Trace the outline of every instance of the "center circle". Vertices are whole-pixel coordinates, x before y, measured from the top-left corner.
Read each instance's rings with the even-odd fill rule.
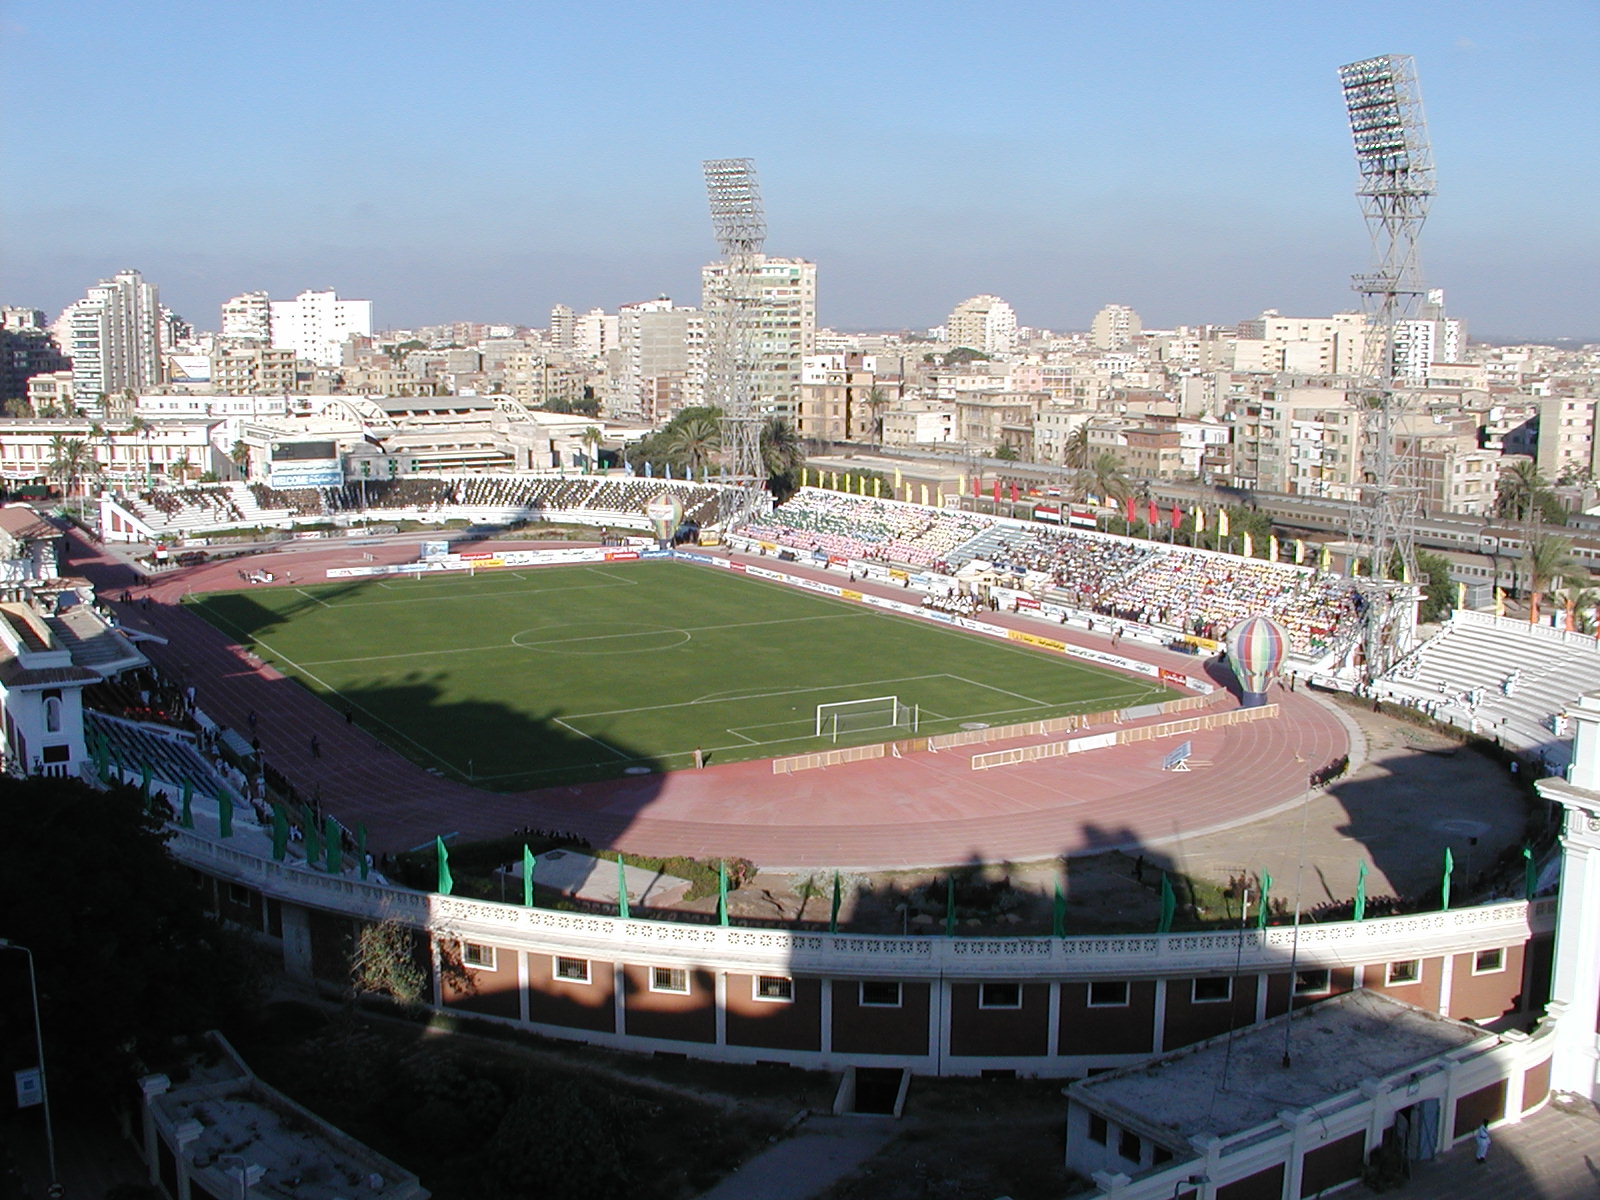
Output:
[[[579,633],[553,640],[548,638],[548,631],[537,628],[524,629],[513,635],[510,642],[519,648],[553,654],[591,656],[632,654],[670,649],[692,641],[692,635],[683,629],[630,623],[601,623],[588,627]]]

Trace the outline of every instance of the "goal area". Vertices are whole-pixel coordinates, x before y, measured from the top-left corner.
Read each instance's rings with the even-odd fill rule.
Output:
[[[830,736],[835,743],[840,735],[863,731],[905,729],[915,733],[919,724],[919,708],[902,704],[897,695],[817,704],[816,709],[816,737]]]

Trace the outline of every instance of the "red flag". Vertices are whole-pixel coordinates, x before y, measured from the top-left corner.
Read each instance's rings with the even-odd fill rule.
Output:
[[[1148,502],[1147,512],[1148,518],[1147,523],[1151,529],[1156,528],[1158,521],[1158,512],[1156,504],[1153,499]]]
[[[1182,519],[1179,505],[1175,503],[1171,507],[1170,519],[1171,527],[1175,529],[1181,524]]]
[[[1131,526],[1135,518],[1135,504],[1134,499],[1131,495],[1125,498],[1125,511],[1127,523]]]
[[[1011,501],[1014,505],[1018,501],[1019,495],[1019,491],[1018,484],[1014,482],[1010,484],[1010,491]]]
[[[996,479],[993,485],[993,499],[997,504],[1001,498],[1001,486],[1000,481]]]
[[[973,497],[977,498],[981,496],[981,482],[979,476],[975,474],[972,479]]]

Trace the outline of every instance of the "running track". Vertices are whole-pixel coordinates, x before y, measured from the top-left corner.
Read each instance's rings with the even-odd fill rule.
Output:
[[[1194,771],[1165,773],[1158,766],[1172,741],[1108,748],[1057,760],[973,772],[969,755],[995,746],[846,765],[777,777],[765,760],[507,795],[481,791],[434,776],[393,751],[273,669],[248,660],[224,635],[182,607],[183,594],[238,588],[238,568],[272,570],[279,586],[323,581],[329,567],[416,559],[415,540],[360,546],[315,542],[161,575],[147,589],[129,564],[73,537],[72,570],[91,579],[128,625],[169,639],[142,648],[165,672],[196,685],[198,704],[215,719],[249,736],[246,715],[254,711],[264,758],[349,827],[364,821],[375,850],[400,852],[452,833],[464,840],[504,835],[528,826],[583,834],[592,844],[653,855],[744,856],[765,867],[897,868],[983,861],[1026,861],[1159,843],[1238,825],[1293,804],[1305,795],[1308,774],[1350,750],[1345,728],[1326,705],[1303,692],[1275,694],[1281,718],[1192,735]],[[1124,642],[1118,650],[1192,674],[1201,660]],[[1051,636],[1104,648],[1105,637],[1044,627]],[[1042,629],[1027,620],[996,613],[991,619],[1021,628]],[[796,562],[785,567],[795,574],[820,574]],[[132,604],[120,603],[126,588],[133,588]]]

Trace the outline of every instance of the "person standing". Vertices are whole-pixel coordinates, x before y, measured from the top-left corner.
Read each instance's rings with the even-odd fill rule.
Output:
[[[1485,1165],[1491,1142],[1491,1137],[1488,1130],[1486,1121],[1480,1123],[1473,1135],[1475,1155],[1475,1160],[1478,1165]]]

